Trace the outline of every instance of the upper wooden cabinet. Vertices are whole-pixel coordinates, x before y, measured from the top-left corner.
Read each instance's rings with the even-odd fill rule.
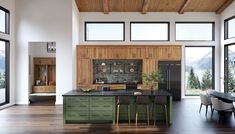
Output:
[[[161,60],[180,60],[181,58],[181,47],[179,46],[162,46],[158,47],[158,59]]]
[[[159,52],[158,47],[146,47],[144,50],[144,58],[149,59],[158,59],[158,50]]]
[[[77,57],[80,59],[87,59],[92,58],[92,56],[93,48],[91,47],[77,47],[80,49],[77,49]]]
[[[144,50],[142,47],[128,47],[127,50],[127,59],[142,59],[143,58]]]
[[[92,74],[93,72],[91,68],[92,68],[92,61],[89,59],[78,59],[77,62],[77,84],[80,85],[85,85],[92,84]]]
[[[127,49],[124,47],[108,47],[107,50],[107,58],[110,59],[126,59],[127,57]]]
[[[107,59],[108,58],[107,53],[107,48],[103,47],[93,47],[93,51],[92,54],[93,52],[92,58],[95,59]]]

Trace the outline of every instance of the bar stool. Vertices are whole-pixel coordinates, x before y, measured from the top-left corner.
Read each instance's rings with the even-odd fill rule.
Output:
[[[150,101],[149,96],[138,96],[136,97],[135,110],[135,126],[139,125],[138,124],[138,106],[143,105],[147,106],[146,107],[147,121],[148,127],[149,125],[149,107]]]
[[[166,124],[168,127],[168,122],[167,107],[167,96],[155,96],[154,101],[154,105],[153,110],[154,108],[153,112],[154,110],[153,114],[154,112],[154,127],[156,123],[156,105],[161,105],[163,110],[163,114],[165,115]]]
[[[131,100],[130,96],[118,96],[117,99],[117,117],[116,115],[117,119],[117,125],[118,127],[119,119],[120,105],[126,105],[128,110],[128,122],[130,126],[130,106]]]

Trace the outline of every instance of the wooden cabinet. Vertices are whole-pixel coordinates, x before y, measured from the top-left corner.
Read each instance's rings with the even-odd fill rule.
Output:
[[[78,59],[77,62],[77,84],[80,85],[88,85],[92,83],[92,72],[93,72],[91,68],[92,68],[92,61],[89,59]]]
[[[34,65],[34,83],[32,88],[32,92],[35,93],[55,93],[56,71],[55,58],[49,57],[34,57],[33,61]]]
[[[179,46],[162,46],[158,48],[158,54],[159,54],[158,56],[159,60],[180,60],[181,58],[181,47]]]
[[[115,97],[113,96],[109,97],[105,96],[100,96],[98,97],[94,96],[85,97],[81,96],[71,97],[64,96],[63,101],[64,106],[63,109],[64,117],[64,121],[65,123],[80,122],[97,122],[95,121],[104,122],[114,122],[115,120]]]
[[[134,45],[136,46],[128,45],[101,45],[97,46],[93,45],[78,45],[77,48],[77,84],[78,86],[82,86],[84,85],[90,87],[94,85],[93,82],[93,64],[92,60],[95,59],[142,59],[143,61],[143,65],[142,72],[150,74],[149,73],[157,70],[158,61],[167,61],[174,60],[180,61],[181,59],[181,46],[179,45]],[[119,87],[118,87],[114,85],[114,89],[119,89]],[[122,85],[120,88],[123,88]]]
[[[127,49],[127,59],[142,59],[143,57],[143,48],[141,47],[130,47],[128,48]]]

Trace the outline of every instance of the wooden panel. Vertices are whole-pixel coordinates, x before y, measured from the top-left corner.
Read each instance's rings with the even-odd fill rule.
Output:
[[[181,60],[181,47],[179,46],[173,46],[169,48],[169,57],[167,57],[171,60]]]
[[[169,49],[171,49],[167,46],[162,46],[158,48],[158,54],[159,60],[169,60]]]
[[[92,58],[95,59],[107,59],[108,58],[107,55],[107,48],[103,47],[94,47],[92,52],[93,52]]]
[[[145,54],[144,58],[151,59],[158,59],[158,47],[147,47],[143,50],[145,50],[144,54]]]
[[[92,52],[93,48],[91,47],[77,47],[77,57],[80,59],[87,59],[92,57]]]
[[[143,58],[143,49],[144,51],[143,47],[131,47],[127,48],[127,59],[139,59]]]
[[[184,7],[184,12],[215,12],[219,10],[227,1],[232,1],[230,0],[190,0],[188,4]],[[107,4],[109,5],[108,10],[110,12],[142,12],[143,8],[144,0],[109,0]],[[179,11],[186,0],[150,0],[146,11],[151,12],[177,12]],[[104,6],[103,0],[76,0],[77,5],[80,12],[104,12]],[[227,5],[231,4],[231,2],[227,2],[230,3]]]
[[[127,55],[127,49],[122,47],[111,47],[107,48],[107,58],[110,59],[125,59]]]
[[[126,85],[124,84],[95,84],[97,90],[102,90],[102,86],[110,86],[110,89],[125,89],[126,87]]]
[[[77,62],[77,77],[78,85],[88,85],[92,83],[92,75],[91,75],[92,73],[91,66],[92,68],[91,61],[90,59],[78,59]]]
[[[54,86],[33,86],[32,92],[35,93],[55,93],[56,87]]]
[[[156,71],[157,69],[157,60],[155,59],[144,59],[143,62],[143,73],[147,73],[148,74],[153,71]]]
[[[54,65],[49,65],[48,68],[48,85],[55,85],[56,79],[56,66]]]

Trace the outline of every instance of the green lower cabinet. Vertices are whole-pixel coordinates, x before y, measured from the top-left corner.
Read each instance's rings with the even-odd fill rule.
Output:
[[[78,122],[76,123],[83,122],[112,122],[114,123],[116,119],[116,103],[115,96],[91,96],[87,97],[79,96],[72,97],[68,96],[64,96],[63,100],[64,105],[63,109],[64,119],[65,123],[74,122]],[[138,120],[141,121],[147,121],[147,114],[146,106],[141,104],[138,108]],[[172,98],[170,95],[168,98],[167,111],[169,124],[172,124],[173,112],[173,107]],[[119,120],[122,120],[126,122],[128,121],[128,110],[126,105],[121,105],[120,108]],[[163,112],[162,106],[155,106],[156,108],[155,112],[156,116],[156,120],[165,120],[165,115]],[[130,117],[132,122],[136,121],[135,120],[135,97],[133,96],[131,100],[130,111]],[[149,114],[150,120],[154,120],[153,115],[154,115],[153,110],[153,103],[152,103],[150,104],[149,105]]]

